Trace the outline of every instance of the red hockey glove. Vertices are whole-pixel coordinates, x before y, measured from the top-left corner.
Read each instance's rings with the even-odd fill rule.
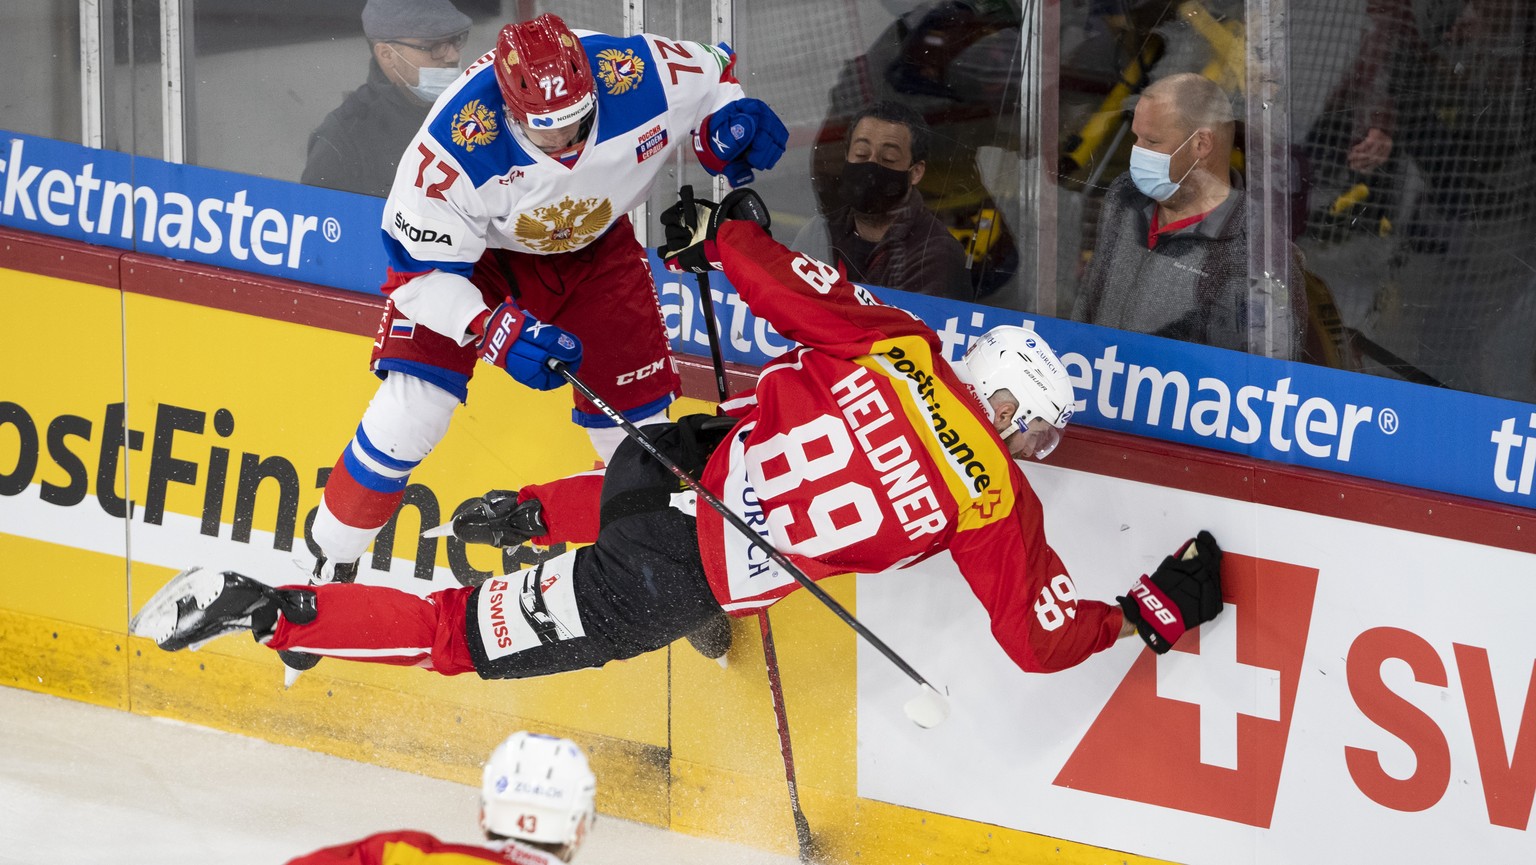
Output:
[[[1166,557],[1150,578],[1144,575],[1132,584],[1128,595],[1117,598],[1126,618],[1151,649],[1158,654],[1166,653],[1184,632],[1212,619],[1222,610],[1220,575],[1221,551],[1212,535],[1202,530],[1196,538],[1185,543],[1175,555]]]
[[[536,320],[510,302],[504,302],[492,312],[479,345],[480,359],[503,369],[520,383],[537,390],[554,390],[566,383],[564,377],[549,368],[551,358],[564,362],[574,374],[579,368],[582,357],[582,346],[575,336],[560,328]]]
[[[679,202],[663,212],[659,218],[665,229],[666,243],[657,250],[669,271],[701,273],[722,268],[715,240],[720,225],[727,220],[742,219],[754,221],[765,229],[769,228],[772,219],[761,197],[752,189],[740,189],[729,192],[719,204],[706,200],[693,198],[691,185],[682,188]]]
[[[772,168],[783,154],[787,145],[788,133],[783,123],[766,103],[758,99],[745,98],[731,102],[709,115],[693,135],[695,153],[701,164],[712,175],[724,174],[733,188],[752,182],[754,177],[752,169],[766,170]]]

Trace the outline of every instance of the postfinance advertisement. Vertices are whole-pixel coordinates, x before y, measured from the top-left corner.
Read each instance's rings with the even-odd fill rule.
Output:
[[[509,682],[451,679],[417,671],[328,661],[285,692],[277,657],[242,634],[217,640],[195,653],[168,654],[125,633],[128,617],[178,570],[197,564],[232,568],[273,583],[303,583],[312,558],[304,539],[325,479],[378,383],[367,369],[369,339],[9,270],[0,272],[0,298],[20,326],[1,352],[7,372],[0,394],[0,577],[7,660],[0,663],[0,681],[309,745],[319,735],[345,756],[369,759],[385,753],[404,767],[442,771],[442,755],[420,747],[421,739],[469,738],[463,749],[482,754],[518,722],[609,739],[632,760],[667,746],[667,660],[663,654],[555,679]],[[418,537],[481,493],[591,468],[595,458],[584,433],[570,425],[567,393],[537,393],[482,375],[447,439],[414,476],[406,505],[363,560],[363,579],[424,595],[486,573],[515,569],[534,557]]]

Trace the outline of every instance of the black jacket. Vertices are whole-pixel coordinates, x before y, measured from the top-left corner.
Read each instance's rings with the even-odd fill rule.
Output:
[[[796,236],[789,248],[846,269],[847,277],[852,281],[917,293],[970,301],[974,299],[964,248],[926,206],[915,186],[898,210],[893,223],[883,238],[874,244],[859,239],[855,233],[852,210],[844,205],[826,216],[813,218]]]
[[[302,183],[381,197],[387,197],[403,152],[424,122],[431,107],[392,83],[375,61],[371,60],[368,82],[347,96],[340,106],[331,112],[311,135]]]

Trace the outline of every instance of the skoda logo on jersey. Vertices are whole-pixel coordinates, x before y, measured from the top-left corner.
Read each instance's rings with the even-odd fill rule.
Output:
[[[419,228],[409,222],[403,213],[397,211],[394,220],[394,225],[398,235],[408,239],[413,243],[422,244],[441,244],[451,247],[455,245],[450,233],[436,231],[430,228]]]

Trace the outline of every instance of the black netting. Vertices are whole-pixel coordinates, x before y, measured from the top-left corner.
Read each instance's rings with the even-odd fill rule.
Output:
[[[1307,213],[1301,243],[1311,270],[1332,287],[1346,322],[1360,330],[1365,367],[1462,389],[1520,398],[1536,398],[1529,337],[1536,270],[1536,5],[1527,0],[1312,0],[1297,7],[1292,37],[1291,81],[1296,95],[1292,133],[1305,158]]]

